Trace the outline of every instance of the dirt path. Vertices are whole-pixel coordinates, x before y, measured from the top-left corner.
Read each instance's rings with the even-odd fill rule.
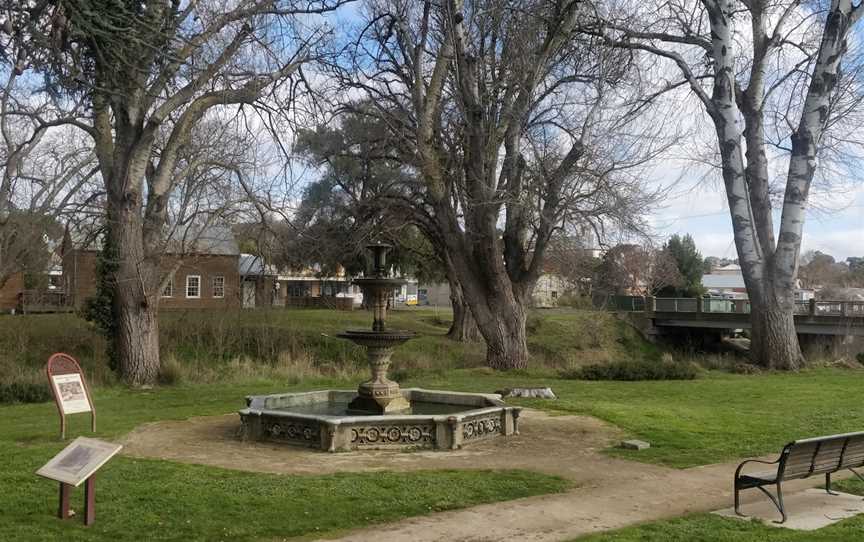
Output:
[[[729,507],[732,501],[730,486],[735,464],[721,464],[672,472],[659,476],[650,476],[598,486],[582,487],[566,493],[477,506],[472,508],[407,519],[396,523],[383,526],[374,526],[336,537],[341,542],[371,542],[381,540],[383,532],[389,542],[517,542],[550,542],[569,541],[581,536],[624,527],[640,523]],[[786,495],[821,484],[820,476],[809,480],[792,482],[783,486]],[[755,491],[741,499],[745,504],[761,498]]]
[[[385,536],[389,542],[565,541],[583,535],[638,523],[727,507],[731,501],[731,479],[736,463],[722,464],[680,470],[612,458],[598,452],[622,437],[618,430],[594,418],[579,416],[553,416],[530,410],[524,412],[519,437],[485,443],[454,452],[358,452],[330,454],[270,444],[240,442],[235,436],[238,426],[237,414],[148,424],[134,430],[124,441],[124,454],[260,472],[291,474],[322,474],[346,471],[464,469],[525,469],[559,475],[573,481],[573,489],[565,493],[504,502],[403,520],[393,524],[373,526],[343,535],[339,540],[354,542],[374,542]],[[821,477],[786,485],[787,493],[821,484]],[[743,501],[760,498],[753,491]]]
[[[598,453],[622,436],[617,429],[595,418],[579,416],[551,416],[538,411],[524,411],[520,424],[521,434],[516,438],[494,440],[451,452],[421,451],[415,452],[371,451],[330,454],[276,444],[242,442],[236,438],[239,421],[237,415],[195,418],[189,420],[156,422],[139,427],[128,435],[123,442],[125,455],[149,457],[242,470],[288,474],[322,474],[346,471],[464,469],[526,469],[558,475],[573,481],[579,486],[605,485],[613,480],[628,480],[644,476],[660,476],[671,469],[612,458]]]

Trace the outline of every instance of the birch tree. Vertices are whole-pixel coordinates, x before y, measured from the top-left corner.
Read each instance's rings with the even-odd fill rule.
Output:
[[[114,308],[117,321],[116,346],[121,378],[130,385],[146,385],[155,382],[159,369],[157,308],[161,290],[160,256],[168,224],[169,201],[176,179],[183,179],[192,164],[180,161],[196,126],[218,112],[233,111],[237,113],[255,110],[265,94],[269,104],[262,115],[265,119],[287,109],[302,77],[301,66],[315,56],[315,46],[327,33],[316,16],[337,8],[345,0],[239,0],[228,3],[212,0],[199,2],[56,0],[7,4],[3,29],[23,46],[38,75],[46,79],[48,91],[87,102],[86,116],[74,124],[91,136],[107,198],[107,246],[116,256]]]
[[[755,362],[771,368],[796,369],[803,362],[794,325],[794,293],[805,216],[820,154],[837,150],[848,134],[841,133],[832,138],[832,131],[842,130],[843,118],[853,115],[860,102],[860,61],[848,53],[863,7],[848,0],[819,2],[747,0],[675,0],[671,2],[629,2],[608,4],[597,9],[597,31],[608,43],[655,59],[655,70],[669,65],[679,76],[661,83],[665,90],[683,85],[696,97],[713,125],[737,251],[750,300],[752,329],[751,354]],[[779,155],[785,166],[782,175],[772,176],[772,157]],[[776,210],[780,211],[780,223],[774,224]]]
[[[528,363],[525,323],[528,300],[540,273],[550,237],[569,219],[639,221],[643,193],[637,179],[615,174],[626,163],[635,164],[654,138],[623,138],[622,132],[637,133],[619,100],[627,81],[628,56],[602,47],[591,37],[580,36],[577,27],[585,3],[578,1],[390,0],[367,2],[362,30],[352,40],[334,73],[341,78],[341,89],[361,92],[362,100],[341,103],[345,109],[362,113],[367,102],[375,105],[373,112],[390,131],[402,164],[416,172],[418,181],[410,197],[394,198],[389,205],[402,207],[443,249],[446,266],[453,269],[487,346],[487,365],[497,369],[524,368]]]

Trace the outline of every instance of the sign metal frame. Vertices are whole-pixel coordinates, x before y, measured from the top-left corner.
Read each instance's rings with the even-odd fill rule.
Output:
[[[76,410],[68,414],[83,412],[90,412],[91,416],[91,431],[96,432],[96,410],[92,399],[92,395],[80,366],[76,360],[68,354],[62,353],[56,353],[51,356],[46,364],[46,372],[58,411],[60,418],[60,426],[61,440],[65,440],[66,426],[66,417],[67,413],[64,404],[63,395],[57,384],[55,377],[61,377],[67,375],[78,375],[80,378],[80,383],[89,406],[89,410]]]

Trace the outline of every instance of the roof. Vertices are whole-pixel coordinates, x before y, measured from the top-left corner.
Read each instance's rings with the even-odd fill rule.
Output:
[[[188,253],[214,255],[225,255],[234,256],[240,253],[236,239],[230,227],[226,225],[213,225],[201,226],[193,224],[185,226],[179,226],[170,233],[167,243],[167,252],[178,254]]]
[[[168,233],[168,238],[165,244],[165,253],[172,254],[224,255],[231,256],[239,255],[240,251],[234,235],[229,225],[207,225],[189,224],[176,227]],[[102,250],[101,235],[97,232],[77,229],[68,233],[69,241],[72,247],[84,250]]]
[[[274,276],[278,275],[277,269],[271,265],[265,265],[263,258],[257,255],[242,253],[244,254],[240,254],[238,265],[239,274],[242,276]]]
[[[702,284],[705,288],[712,289],[735,288],[745,288],[745,283],[741,274],[727,274],[723,275],[715,274],[705,274],[702,278]]]

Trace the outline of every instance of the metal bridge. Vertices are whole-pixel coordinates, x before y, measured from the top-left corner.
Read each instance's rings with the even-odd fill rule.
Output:
[[[624,297],[619,296],[609,308],[631,312],[641,312],[657,328],[687,328],[729,330],[750,328],[750,308],[748,300],[729,300],[705,298],[680,298]],[[847,336],[853,335],[864,336],[864,301],[810,301],[796,302],[794,315],[796,328],[799,334]]]

